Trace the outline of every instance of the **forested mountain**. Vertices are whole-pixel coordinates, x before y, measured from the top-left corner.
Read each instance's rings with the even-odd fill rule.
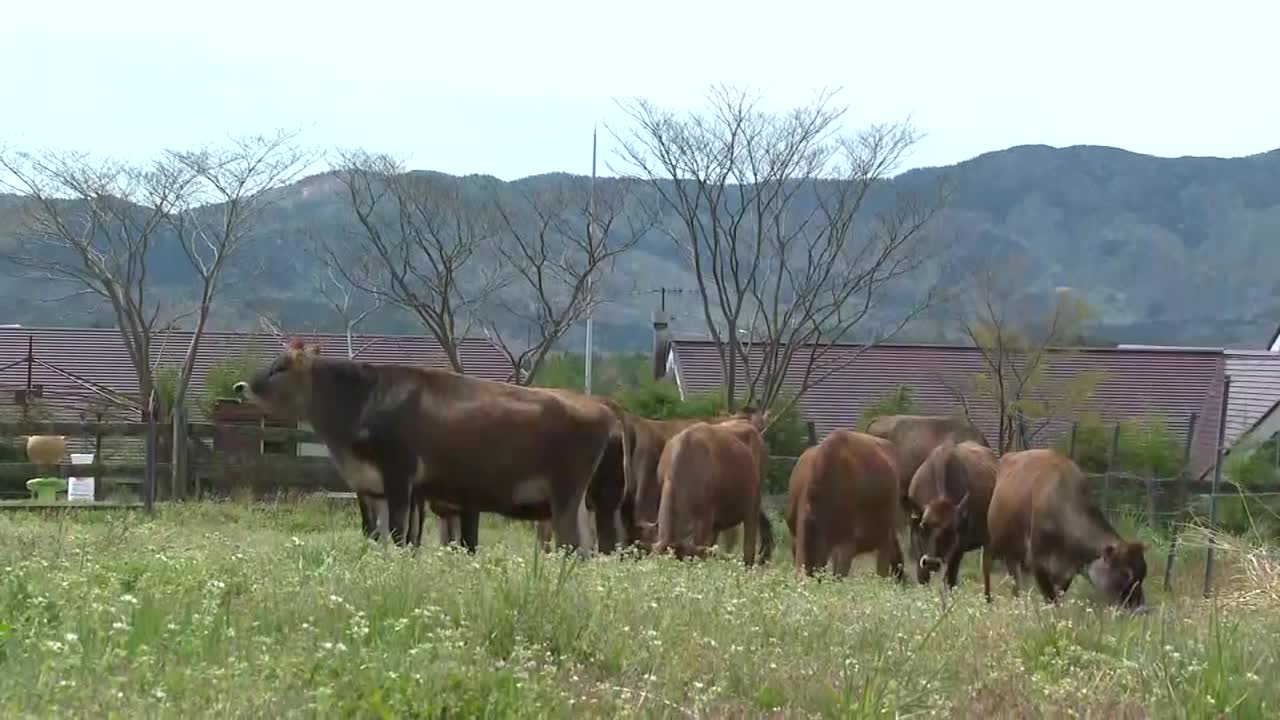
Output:
[[[904,187],[925,188],[945,174],[955,191],[932,227],[939,249],[953,262],[949,276],[958,283],[975,268],[1018,258],[1022,273],[1017,282],[1027,291],[1047,293],[1062,285],[1077,289],[1101,311],[1093,336],[1112,341],[1259,347],[1280,321],[1280,151],[1242,158],[1157,158],[1104,147],[1021,146],[986,154],[951,167],[911,170],[893,180]],[[314,288],[322,269],[304,249],[317,238],[351,243],[353,223],[335,177],[316,174],[284,188],[262,223],[262,238],[229,275],[212,324],[221,328],[251,327],[258,311],[280,319],[288,329],[338,330],[340,322]],[[603,278],[611,302],[596,313],[596,341],[601,350],[640,350],[649,346],[648,315],[658,305],[658,288],[684,289],[666,298],[677,332],[701,332],[703,325],[692,277],[681,251],[661,232],[651,231]],[[8,274],[0,282],[0,323],[111,325],[110,311],[86,298],[63,299],[72,288]],[[153,268],[159,294],[175,302],[189,301],[192,291],[181,255],[159,254]],[[20,200],[0,195],[0,253],[12,248],[21,229]],[[382,311],[361,327],[366,331],[420,332],[414,319],[397,311]],[[936,319],[913,327],[906,336],[918,340],[958,339],[958,329]],[[557,176],[538,176],[516,181],[513,185],[533,193]],[[471,175],[462,181],[478,188],[495,179]],[[579,327],[566,340],[576,345],[582,340]]]

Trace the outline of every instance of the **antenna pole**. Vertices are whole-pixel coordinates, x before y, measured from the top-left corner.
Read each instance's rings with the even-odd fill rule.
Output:
[[[592,393],[593,327],[593,272],[588,275],[586,288],[588,305],[586,318],[585,337],[585,368],[584,389],[587,394]],[[588,263],[592,260],[595,252],[594,239],[594,213],[597,143],[597,128],[593,125],[591,180],[589,187],[589,195],[587,217]]]

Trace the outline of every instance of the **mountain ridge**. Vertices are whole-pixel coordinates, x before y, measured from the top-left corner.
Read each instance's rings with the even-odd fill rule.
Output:
[[[931,231],[947,241],[959,273],[1017,256],[1026,268],[1025,291],[1044,294],[1061,285],[1075,288],[1099,308],[1098,339],[1114,342],[1261,348],[1280,322],[1280,278],[1268,270],[1280,267],[1280,149],[1231,158],[1198,156],[1160,157],[1108,146],[1025,144],[985,153],[953,165],[911,168],[891,180],[900,187],[921,187],[945,175],[955,186],[950,202],[939,214]],[[318,171],[280,189],[280,204],[271,211],[265,241],[253,249],[260,274],[240,277],[227,289],[213,318],[215,327],[231,329],[249,326],[257,312],[270,312],[298,330],[336,330],[338,318],[318,301],[303,276],[316,272],[296,250],[305,233],[338,232],[345,211],[332,173]],[[628,269],[605,281],[613,301],[596,314],[596,340],[603,350],[643,350],[649,343],[648,315],[659,299],[640,280],[685,289],[666,298],[679,333],[700,333],[703,325],[692,278],[672,243],[658,234],[647,236],[620,263]],[[28,324],[110,324],[111,318],[84,306],[50,305],[53,288],[9,278],[0,293],[11,313],[0,321]],[[491,183],[534,188],[557,177],[582,177],[553,171],[506,182],[480,172],[460,177],[428,170],[413,171],[458,178],[462,183]],[[11,244],[18,227],[19,197],[0,195],[0,249]],[[906,339],[957,342],[957,328],[940,320],[911,327]],[[414,332],[419,328],[406,318],[383,312],[365,331]],[[166,290],[179,302],[184,290],[177,283]],[[579,327],[566,338],[575,345],[582,341]]]

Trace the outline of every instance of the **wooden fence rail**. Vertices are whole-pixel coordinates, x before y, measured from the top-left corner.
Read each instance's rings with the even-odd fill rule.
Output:
[[[187,481],[197,486],[223,489],[237,478],[270,476],[271,483],[284,487],[342,488],[326,456],[299,456],[292,454],[210,454],[206,452],[190,459],[185,470]],[[0,463],[0,481],[28,478],[44,473],[62,476],[93,476],[99,484],[137,486],[148,468],[135,462],[110,463],[98,457],[90,464],[61,463],[43,468],[32,463]],[[150,425],[140,422],[86,422],[0,422],[0,438],[36,435],[101,438],[145,438]],[[234,438],[253,442],[318,443],[317,435],[311,430],[225,423],[188,423],[188,436],[198,440]],[[1091,484],[1112,491],[1144,488],[1148,494],[1173,490],[1191,495],[1204,495],[1213,492],[1211,480],[1190,480],[1175,478],[1146,478],[1129,472],[1090,473]],[[1245,488],[1223,481],[1218,488],[1219,494],[1267,495],[1280,493],[1280,482]],[[155,458],[154,468],[160,477],[159,486],[168,488],[172,467],[167,458]],[[770,456],[771,467],[787,471],[797,458],[793,456]],[[171,437],[171,426],[155,425],[159,437]]]
[[[0,422],[0,437],[43,435],[59,435],[73,437],[97,437],[110,438],[131,437],[138,438],[145,437],[149,425],[145,423],[111,422],[96,423],[92,422]],[[188,423],[188,436],[199,439],[208,439],[227,435],[272,442],[321,442],[313,431],[301,429],[215,423]],[[159,424],[160,433],[168,432],[169,425]]]

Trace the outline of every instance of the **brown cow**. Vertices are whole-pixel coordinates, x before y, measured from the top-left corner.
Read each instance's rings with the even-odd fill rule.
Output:
[[[551,392],[480,379],[446,371],[399,365],[376,365],[320,356],[317,348],[294,341],[272,364],[236,386],[236,392],[268,410],[307,420],[324,443],[341,475],[354,490],[378,500],[380,523],[397,544],[408,540],[414,486],[421,489],[423,497],[465,508],[525,518],[547,505],[558,542],[576,549],[579,545],[578,509],[612,434],[617,432],[618,418],[601,403],[571,400]]]
[[[678,558],[705,556],[718,534],[741,524],[743,528],[743,561],[748,566],[755,565],[758,539],[762,548],[760,561],[767,562],[772,551],[772,531],[762,509],[762,491],[768,457],[761,432],[767,421],[767,413],[745,409],[730,418],[714,423],[698,422],[677,433],[666,445],[659,460],[658,475],[662,487],[657,523],[643,523],[645,543],[655,554],[673,550]]]
[[[1110,602],[1137,609],[1144,604],[1142,584],[1146,576],[1145,544],[1123,540],[1088,497],[1088,480],[1072,460],[1053,450],[1035,449],[1007,454],[999,462],[996,482],[988,513],[988,540],[983,553],[982,571],[986,598],[990,603],[990,565],[997,559],[1003,559],[1015,581],[1014,596],[1020,594],[1023,571],[1031,571],[1044,598],[1053,603],[1068,589],[1076,574],[1082,574]]]
[[[640,540],[640,528],[657,522],[661,493],[661,486],[658,471],[659,462],[667,443],[681,431],[700,422],[715,422],[711,419],[683,418],[657,420],[631,415],[627,422],[630,439],[629,485],[627,490],[630,500],[632,521],[628,529],[628,544],[634,544]]]
[[[918,529],[918,552],[917,579],[922,584],[928,583],[932,572],[938,572],[946,562],[946,582],[951,588],[956,585],[963,553],[985,546],[987,513],[995,481],[997,459],[991,448],[969,441],[958,443],[948,440],[934,449],[916,471],[909,486],[908,495],[913,528]]]
[[[837,430],[801,454],[790,477],[786,520],[793,538],[792,551],[797,570],[812,575],[830,562],[836,576],[848,576],[855,555],[874,551],[877,555],[877,572],[882,577],[892,573],[898,581],[903,581],[903,559],[897,535],[901,512],[898,494],[898,469],[893,445],[888,441],[865,433]]]
[[[894,444],[899,469],[900,499],[904,520],[911,518],[911,505],[908,499],[909,485],[919,467],[935,448],[947,441],[958,442],[972,441],[985,446],[989,445],[984,435],[964,417],[948,416],[905,415],[881,416],[868,424],[867,433],[886,439]],[[917,564],[921,557],[921,531],[915,524],[911,523],[908,529],[909,549],[912,562]]]
[[[615,549],[617,543],[619,515],[625,527],[631,507],[625,502],[629,456],[629,436],[625,427],[629,417],[616,402],[606,397],[584,394],[573,390],[558,388],[542,388],[547,392],[555,394],[573,403],[601,403],[614,414],[618,422],[611,433],[605,452],[591,480],[585,499],[585,509],[593,515],[596,526],[595,533],[598,550],[607,555]],[[442,546],[460,540],[468,552],[474,553],[478,543],[478,512],[432,501],[431,510],[440,517],[439,539]],[[529,513],[518,517],[535,521],[535,533],[542,547],[548,546],[551,533],[550,526],[545,524],[550,517],[550,509],[548,505],[542,508],[532,508]]]

